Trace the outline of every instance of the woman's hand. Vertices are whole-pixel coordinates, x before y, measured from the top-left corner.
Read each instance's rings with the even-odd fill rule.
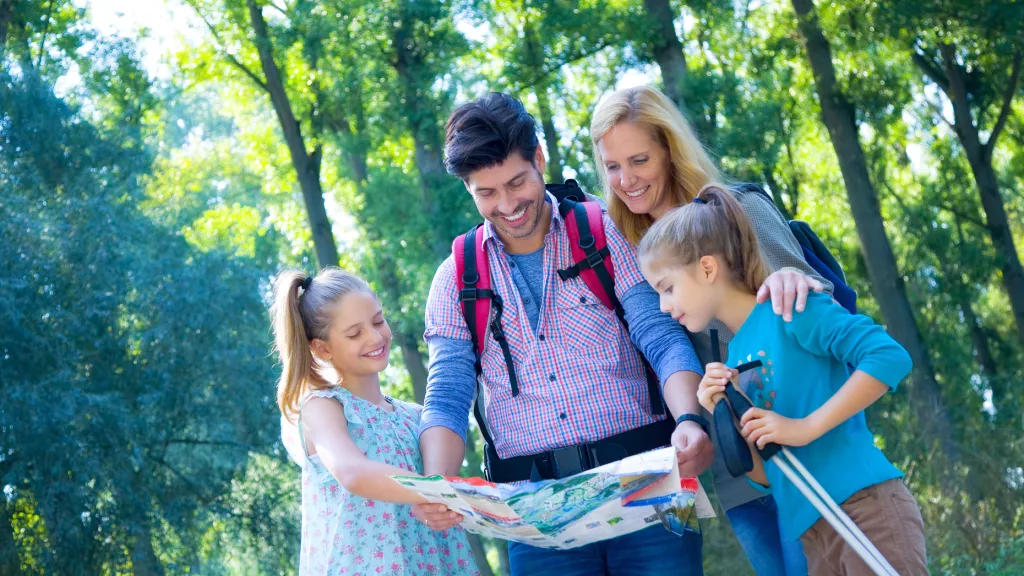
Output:
[[[710,413],[713,413],[715,405],[714,398],[720,394],[724,394],[726,385],[732,378],[737,376],[736,370],[730,369],[724,364],[716,362],[708,364],[705,370],[705,374],[699,385],[698,392],[698,399],[702,407]]]
[[[415,518],[433,530],[438,531],[445,531],[457,525],[463,520],[463,516],[450,510],[446,505],[434,503],[413,504],[412,511]]]
[[[757,296],[757,303],[763,303],[770,299],[776,315],[782,315],[784,320],[788,322],[792,320],[792,314],[795,308],[796,312],[802,312],[805,306],[809,289],[821,293],[824,289],[823,285],[817,280],[793,268],[784,268],[775,272],[768,277],[758,291]]]
[[[807,418],[795,419],[788,418],[771,411],[754,407],[747,411],[741,419],[741,435],[749,442],[755,443],[759,449],[763,449],[769,442],[792,447],[804,446],[814,441],[820,435],[815,432],[815,428]]]

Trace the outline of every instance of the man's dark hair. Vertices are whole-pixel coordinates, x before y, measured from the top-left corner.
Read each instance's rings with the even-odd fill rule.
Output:
[[[474,171],[501,164],[514,152],[518,152],[524,160],[532,162],[539,143],[536,130],[536,121],[526,110],[519,100],[507,94],[494,92],[460,106],[449,119],[446,128],[445,153],[445,167],[448,172],[464,180]]]

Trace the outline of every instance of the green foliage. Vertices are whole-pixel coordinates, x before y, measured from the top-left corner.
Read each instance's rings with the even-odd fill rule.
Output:
[[[282,267],[312,268],[314,249],[297,175],[263,78],[246,1],[187,0],[184,4],[203,19],[205,40],[172,56],[173,77],[157,82],[145,72],[135,39],[103,37],[91,30],[80,2],[13,2],[0,79],[0,380],[0,573],[294,574],[299,535],[298,467],[281,457],[266,312],[270,276]],[[441,167],[444,121],[455,105],[488,89],[511,90],[545,123],[560,162],[592,192],[597,184],[588,128],[595,103],[632,68],[658,75],[645,2],[288,0],[260,3],[285,91],[309,153],[323,152],[318,175],[343,265],[363,273],[380,293],[395,333],[415,348],[393,352],[387,391],[410,400],[422,392],[415,364],[426,364],[420,341],[427,288],[453,237],[480,219],[462,184]],[[855,105],[862,146],[898,263],[963,452],[955,459],[937,452],[926,423],[918,420],[903,392],[884,398],[867,413],[878,442],[906,474],[925,515],[933,573],[1014,575],[1024,563],[1021,392],[1024,362],[968,160],[950,124],[949,109],[914,55],[939,61],[940,46],[952,43],[967,74],[971,110],[984,136],[994,127],[1022,33],[1021,3],[1004,0],[817,3],[841,87]],[[784,213],[810,222],[845,266],[863,311],[881,321],[804,51],[788,1],[672,3],[688,70],[682,98],[702,137],[730,178],[766,184]],[[1017,97],[992,157],[1014,238],[1024,238],[1024,109]],[[704,525],[707,574],[750,573],[724,518]],[[479,440],[474,430],[463,473],[480,474]],[[504,549],[487,541],[492,561]]]

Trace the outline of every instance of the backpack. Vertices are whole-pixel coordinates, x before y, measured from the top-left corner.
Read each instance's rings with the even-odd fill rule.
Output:
[[[575,180],[569,179],[563,184],[547,184],[545,189],[555,197],[558,211],[564,220],[574,265],[557,272],[563,282],[579,276],[592,293],[606,308],[613,310],[627,332],[629,328],[624,311],[616,295],[614,270],[604,232],[602,207],[599,203],[589,200]],[[452,252],[456,267],[456,280],[460,305],[471,334],[475,358],[475,369],[478,376],[482,374],[481,358],[485,348],[488,330],[501,349],[506,366],[513,397],[519,394],[518,382],[512,354],[501,324],[505,301],[492,289],[486,246],[483,240],[482,225],[478,224],[453,241]],[[666,414],[658,377],[642,354],[653,415]],[[478,425],[489,449],[494,445],[485,425],[478,397],[474,410]]]
[[[845,274],[841,266],[818,236],[814,232],[808,223],[798,220],[789,220],[788,224],[791,231],[801,246],[805,261],[820,275],[833,284],[833,298],[852,314],[856,314],[856,305],[857,293],[847,284]],[[774,201],[767,191],[755,184],[745,183],[734,188],[741,192],[753,192],[765,197],[774,207]]]

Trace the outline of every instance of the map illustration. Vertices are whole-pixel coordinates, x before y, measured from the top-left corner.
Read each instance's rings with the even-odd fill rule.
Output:
[[[495,484],[481,478],[392,476],[395,480],[433,502],[442,503],[465,517],[462,526],[470,532],[547,548],[566,549],[630,533],[659,522],[674,531],[695,527],[698,517],[709,517],[714,515],[706,495],[696,478],[679,479],[675,449],[667,447],[628,458],[562,479],[516,484]]]

